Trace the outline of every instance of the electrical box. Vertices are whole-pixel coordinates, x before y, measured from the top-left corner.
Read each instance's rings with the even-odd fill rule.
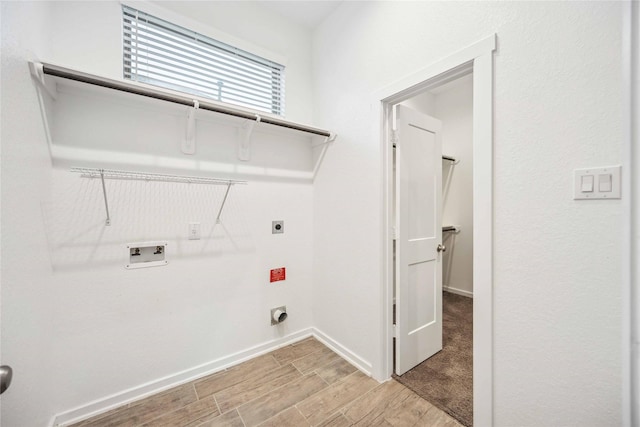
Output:
[[[193,223],[189,223],[188,238],[190,240],[199,240],[201,237],[201,226],[200,222],[191,222]]]
[[[272,221],[272,234],[280,234],[284,233],[284,221],[282,220],[275,220],[277,221]]]
[[[128,261],[124,268],[131,269],[143,268],[148,267],[163,266],[168,264],[166,253],[167,244],[166,240],[161,242],[149,242],[131,243],[127,245],[128,257]]]

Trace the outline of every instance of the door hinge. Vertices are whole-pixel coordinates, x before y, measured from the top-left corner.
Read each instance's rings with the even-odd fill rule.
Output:
[[[392,327],[392,337],[395,338],[397,337],[396,328],[396,324],[393,324]]]
[[[397,240],[397,228],[394,226],[392,226],[391,229],[391,237],[393,240]]]
[[[391,142],[392,144],[396,144],[398,141],[398,131],[394,129],[394,130],[391,131]]]

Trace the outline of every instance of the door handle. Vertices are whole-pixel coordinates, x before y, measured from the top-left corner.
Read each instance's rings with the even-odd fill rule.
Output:
[[[446,250],[446,246],[442,245],[443,244],[438,244],[437,248],[437,252],[445,252]]]
[[[4,393],[6,389],[8,389],[11,384],[11,380],[13,377],[13,369],[11,369],[11,366],[6,365],[2,365],[0,368],[0,394]]]
[[[11,367],[6,365],[2,365],[4,366],[0,366],[0,394],[4,393],[6,390],[10,385],[12,380],[12,376],[13,372]]]

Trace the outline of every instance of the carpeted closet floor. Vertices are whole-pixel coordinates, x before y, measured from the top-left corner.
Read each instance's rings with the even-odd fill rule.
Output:
[[[472,426],[473,420],[472,368],[473,356],[473,299],[446,292],[443,292],[443,350],[401,376],[394,375],[395,379],[437,407],[441,409],[468,427]]]

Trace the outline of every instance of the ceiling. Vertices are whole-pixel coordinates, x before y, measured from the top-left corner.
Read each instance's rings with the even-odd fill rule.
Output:
[[[342,3],[342,0],[320,1],[322,0],[311,1],[303,0],[277,1],[263,0],[259,2],[260,6],[280,15],[289,20],[297,23],[312,30],[317,26]]]

